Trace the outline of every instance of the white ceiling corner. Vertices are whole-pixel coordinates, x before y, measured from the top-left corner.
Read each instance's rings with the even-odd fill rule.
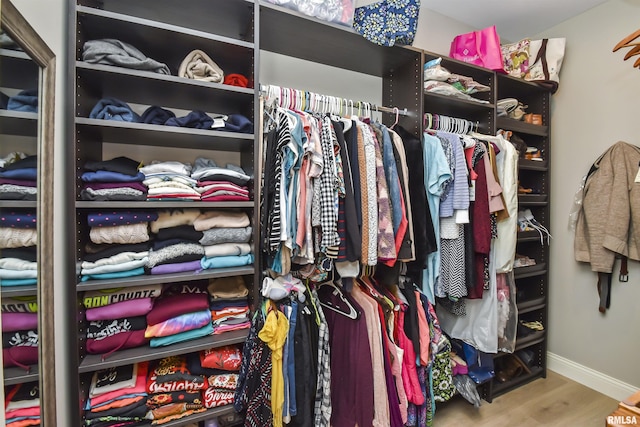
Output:
[[[476,28],[480,29],[496,24],[499,36],[506,41],[514,42],[523,38],[533,36],[560,23],[607,1],[608,0],[422,0],[421,5],[422,9],[421,13],[427,13],[424,8],[429,9]]]

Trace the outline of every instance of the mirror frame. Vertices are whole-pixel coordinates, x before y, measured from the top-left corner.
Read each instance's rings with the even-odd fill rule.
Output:
[[[54,156],[55,69],[56,61],[54,53],[9,0],[2,0],[0,4],[0,25],[10,38],[18,44],[24,51],[40,68],[38,115],[38,141],[37,228],[38,232],[37,245],[38,275],[37,300],[38,308],[39,352],[39,382],[41,414],[41,425],[48,427],[56,426],[55,338],[54,306],[54,267],[53,258],[54,252],[53,225],[54,187],[53,178]]]

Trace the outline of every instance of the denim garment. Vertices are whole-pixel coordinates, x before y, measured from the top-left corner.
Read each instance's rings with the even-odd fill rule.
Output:
[[[117,99],[108,97],[102,99],[94,106],[89,115],[90,118],[95,119],[112,120],[126,122],[140,122],[140,118],[136,113],[132,111],[128,104]]]
[[[393,152],[393,147],[390,135],[388,129],[384,126],[379,126],[383,134],[382,151],[383,162],[392,208],[392,217],[394,234],[397,234],[403,214],[401,198],[402,198],[398,173],[397,166]]]
[[[7,104],[7,110],[17,111],[37,113],[38,109],[38,89],[30,89],[22,91],[15,96],[9,98]]]

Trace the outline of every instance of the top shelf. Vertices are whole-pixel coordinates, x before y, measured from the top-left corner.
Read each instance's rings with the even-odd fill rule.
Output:
[[[254,9],[254,2],[250,0],[189,0],[187,8],[183,2],[172,0],[100,0],[99,5],[100,9],[192,29],[207,32],[214,31],[218,34],[234,39],[253,42],[254,38],[252,21]],[[78,5],[92,7],[96,5],[96,0],[78,0]]]
[[[380,77],[385,76],[404,64],[420,58],[420,51],[410,47],[383,47],[370,42],[356,32],[352,28],[322,21],[283,7],[260,1],[260,48],[268,51],[349,70]]]

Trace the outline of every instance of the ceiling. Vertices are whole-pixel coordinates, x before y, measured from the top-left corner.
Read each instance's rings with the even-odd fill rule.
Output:
[[[500,37],[512,42],[535,35],[583,12],[607,1],[608,0],[422,0],[422,6],[469,25],[478,29],[496,25]]]

